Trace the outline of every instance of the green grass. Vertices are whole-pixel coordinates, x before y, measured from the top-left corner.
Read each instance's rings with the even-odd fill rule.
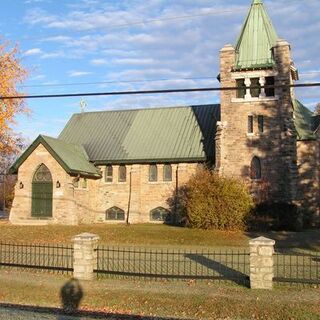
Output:
[[[159,225],[144,224],[127,226],[123,225],[110,225],[104,224],[72,226],[18,226],[12,225],[7,222],[0,222],[0,241],[4,242],[27,243],[62,243],[66,244],[72,242],[72,237],[83,232],[89,232],[99,235],[101,243],[109,245],[140,246],[169,247],[248,247],[248,241],[252,238],[262,235],[275,239],[278,247],[307,249],[312,250],[320,250],[320,230],[314,230],[296,233],[292,232],[250,233],[242,232],[228,232],[212,230],[201,230]]]
[[[225,285],[209,282],[196,282],[192,281],[178,282],[148,282],[110,279],[81,283],[84,295],[80,305],[80,309],[108,312],[167,317],[206,319],[306,319],[320,319],[320,307],[319,303],[320,289],[312,288],[304,289],[300,288],[277,287],[273,291],[251,290],[237,286]],[[59,307],[61,303],[59,295],[61,287],[69,280],[66,276],[50,275],[40,273],[12,272],[0,271],[0,302],[50,307]]]

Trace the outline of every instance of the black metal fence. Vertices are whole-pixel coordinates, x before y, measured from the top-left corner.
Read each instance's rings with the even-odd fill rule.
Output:
[[[206,250],[188,250],[162,249],[128,248],[99,246],[97,250],[98,259],[97,270],[98,277],[104,276],[129,277],[136,277],[146,279],[185,279],[224,280],[228,280],[245,285],[249,285],[249,253],[245,250],[214,251]]]
[[[292,253],[283,251],[275,253],[274,258],[274,281],[281,283],[304,284],[311,284],[320,285],[320,252],[304,253]]]
[[[65,245],[29,244],[17,244],[0,242],[0,267],[13,267],[25,269],[45,270],[54,272],[71,274],[73,270],[73,247]]]

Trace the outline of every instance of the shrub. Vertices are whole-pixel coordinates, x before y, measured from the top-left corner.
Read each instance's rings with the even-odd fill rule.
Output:
[[[182,194],[185,199],[179,202],[185,204],[185,208],[186,220],[189,226],[195,228],[227,230],[241,230],[245,228],[245,223],[252,209],[253,202],[248,190],[244,183],[232,178],[223,177],[205,168],[199,168],[196,173],[188,182]]]
[[[292,204],[284,202],[264,202],[256,205],[249,224],[252,229],[259,230],[277,230],[298,231],[301,227],[300,214],[298,208],[295,204]]]

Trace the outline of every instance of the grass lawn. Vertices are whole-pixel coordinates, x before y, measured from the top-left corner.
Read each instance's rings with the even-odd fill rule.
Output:
[[[0,221],[0,241],[5,242],[12,242],[19,243],[23,242],[32,243],[71,243],[72,236],[85,232],[89,232],[99,235],[101,239],[101,243],[113,245],[171,247],[248,247],[248,241],[252,238],[262,235],[270,238],[275,239],[278,247],[293,248],[298,248],[316,250],[320,250],[320,230],[312,230],[298,233],[290,232],[251,233],[243,232],[227,232],[211,230],[200,230],[160,225],[143,224],[126,226],[121,224],[111,225],[104,225],[100,224],[92,225],[68,226],[16,226],[12,225],[8,222]]]
[[[320,318],[320,289],[313,288],[277,287],[272,291],[252,290],[237,286],[207,282],[182,281],[178,282],[148,282],[110,279],[81,283],[84,295],[79,308],[85,310],[94,310],[103,312],[120,313],[165,317],[171,317],[199,319],[305,319],[311,320]],[[41,273],[32,273],[0,270],[0,303],[9,303],[49,307],[60,307],[60,289],[68,281],[68,277]]]

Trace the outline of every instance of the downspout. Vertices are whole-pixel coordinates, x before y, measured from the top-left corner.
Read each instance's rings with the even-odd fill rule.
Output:
[[[126,221],[126,225],[130,225],[129,221],[129,217],[131,204],[132,186],[132,167],[131,167],[129,175],[129,192],[128,205]]]
[[[175,191],[175,195],[174,200],[175,198],[174,205],[174,216],[173,223],[176,224],[177,224],[177,208],[178,196],[179,180],[179,173],[178,175],[179,164],[177,164],[176,169],[175,176],[176,174]]]

